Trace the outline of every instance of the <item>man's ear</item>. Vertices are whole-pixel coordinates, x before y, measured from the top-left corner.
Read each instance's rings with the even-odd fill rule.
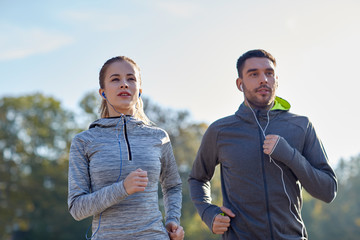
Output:
[[[241,85],[242,85],[242,80],[240,77],[236,79],[236,84],[238,89],[242,92],[243,92],[243,89]]]

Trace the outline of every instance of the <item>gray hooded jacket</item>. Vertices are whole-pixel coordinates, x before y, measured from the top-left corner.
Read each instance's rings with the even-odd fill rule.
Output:
[[[181,205],[182,198],[181,191],[182,186],[169,137],[165,131],[156,127],[146,125],[132,117],[124,116],[116,118],[104,118],[93,122],[88,130],[76,135],[72,142],[71,147],[69,161],[68,190],[68,208],[74,219],[79,220],[93,216],[92,229],[93,233],[97,231],[93,239],[169,239],[167,232],[162,221],[163,217],[159,210],[158,193],[158,185],[160,181],[163,194],[165,212],[166,216],[165,223],[173,221],[180,225]],[[129,173],[139,168],[147,172],[149,181],[145,191],[128,195],[123,186],[123,181]]]
[[[311,123],[307,117],[299,116],[288,112],[290,106],[285,100],[277,98],[275,107],[269,113],[270,121],[265,133],[279,135],[280,139],[271,155],[272,161],[263,151],[264,136],[256,121],[253,113],[250,108],[242,104],[234,115],[219,120],[210,125],[204,136],[189,178],[190,191],[192,199],[202,219],[211,230],[215,216],[221,212],[220,208],[211,203],[210,186],[209,182],[213,176],[215,168],[220,163],[223,205],[231,210],[236,216],[231,219],[231,225],[227,232],[223,235],[223,239],[241,239],[245,240],[266,239],[278,240],[283,239],[295,239],[308,238],[301,216],[302,200],[302,186],[313,196],[326,202],[331,202],[335,197],[337,190],[337,181],[334,172],[330,166],[324,149]],[[263,130],[267,123],[267,111],[257,111],[255,114]],[[281,106],[281,102],[288,107]]]

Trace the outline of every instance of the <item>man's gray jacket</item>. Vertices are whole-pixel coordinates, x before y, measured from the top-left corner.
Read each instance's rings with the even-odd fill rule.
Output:
[[[190,174],[189,181],[191,197],[202,219],[211,230],[215,216],[221,212],[220,208],[211,203],[210,181],[213,176],[215,168],[220,163],[223,205],[231,210],[236,216],[231,219],[231,225],[227,232],[223,235],[223,239],[275,239],[299,239],[303,236],[307,238],[307,234],[301,217],[302,199],[302,187],[314,197],[326,202],[330,202],[335,198],[337,190],[337,180],[334,172],[328,163],[327,156],[320,140],[316,134],[312,124],[307,117],[295,115],[289,112],[290,105],[284,100],[277,97],[275,106],[269,113],[269,124],[266,130],[266,135],[271,134],[279,135],[280,139],[271,155],[272,160],[263,151],[264,136],[255,119],[256,116],[263,129],[267,123],[267,111],[255,111],[255,116],[250,108],[243,103],[235,114],[218,120],[210,125],[204,136]]]

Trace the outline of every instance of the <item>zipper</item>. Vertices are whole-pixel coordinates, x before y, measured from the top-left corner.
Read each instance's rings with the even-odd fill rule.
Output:
[[[262,148],[263,144],[263,135],[261,130],[258,126],[259,137],[260,141],[260,147],[261,159],[263,178],[265,194],[266,206],[267,215],[270,229],[270,235],[272,240],[274,240],[273,232],[272,223],[270,215],[269,205],[268,188],[266,179],[265,168],[265,162],[263,150]],[[259,110],[256,115],[256,116],[259,120]],[[259,122],[260,124],[260,121]]]
[[[131,161],[132,161],[132,155],[130,146],[127,133],[126,120],[124,116],[124,136],[128,152],[128,160]]]

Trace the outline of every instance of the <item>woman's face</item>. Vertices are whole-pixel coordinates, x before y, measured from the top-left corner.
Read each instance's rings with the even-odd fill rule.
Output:
[[[125,115],[133,115],[135,112],[135,107],[139,97],[139,93],[141,93],[140,84],[140,77],[139,72],[133,65],[128,62],[124,60],[115,62],[109,65],[105,73],[104,84],[104,89],[99,89],[100,95],[105,94],[110,117],[119,116],[121,113]]]

